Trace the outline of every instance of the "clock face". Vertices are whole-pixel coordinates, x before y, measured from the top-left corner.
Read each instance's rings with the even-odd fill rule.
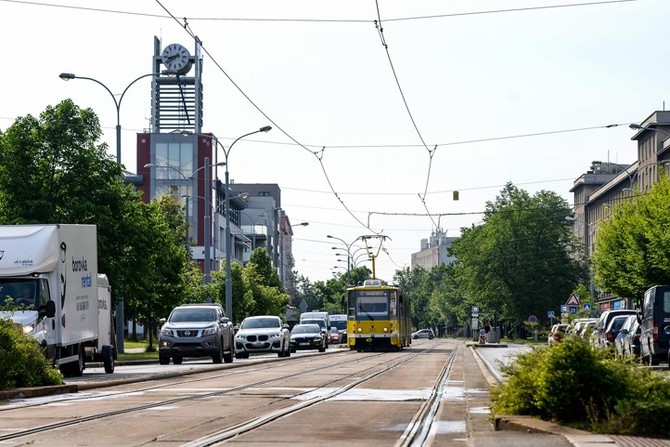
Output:
[[[189,59],[190,55],[187,49],[183,46],[179,44],[169,44],[163,51],[161,57],[163,63],[167,69],[174,70],[178,72],[187,72],[189,67]]]

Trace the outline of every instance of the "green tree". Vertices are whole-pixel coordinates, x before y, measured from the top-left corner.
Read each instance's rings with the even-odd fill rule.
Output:
[[[464,229],[460,238],[453,243],[450,252],[458,259],[458,289],[468,304],[476,304],[482,309],[495,312],[512,327],[518,327],[530,315],[546,315],[547,310],[556,308],[586,276],[586,267],[571,256],[577,250],[565,218],[572,215],[568,203],[553,192],[541,191],[532,196],[508,183],[494,202],[487,203],[483,224]]]
[[[97,225],[99,270],[107,274],[115,297],[124,296],[136,290],[141,278],[134,280],[142,265],[127,257],[135,244],[134,220],[138,213],[139,196],[132,186],[124,184],[122,169],[107,152],[107,145],[97,143],[101,133],[98,119],[91,109],[80,109],[70,100],[66,100],[53,107],[49,107],[36,118],[30,115],[18,118],[0,137],[0,224],[47,224],[62,223],[93,224]]]
[[[622,297],[641,299],[645,290],[655,284],[666,284],[670,282],[670,234],[667,230],[670,224],[670,181],[666,175],[660,175],[658,180],[650,190],[639,196],[625,200],[615,207],[613,214],[599,225],[595,242],[595,249],[592,257],[596,283],[600,289]]]

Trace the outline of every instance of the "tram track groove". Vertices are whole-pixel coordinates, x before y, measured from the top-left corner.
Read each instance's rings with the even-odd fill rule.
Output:
[[[435,349],[435,347],[431,347],[420,352],[413,353],[413,355],[399,359],[379,370],[371,373],[331,392],[325,395],[312,398],[308,400],[244,422],[235,426],[230,427],[184,444],[181,447],[209,447],[216,446],[240,435],[250,432],[279,419],[296,413],[304,409],[329,400],[350,390],[395,368],[411,361],[422,355]],[[446,364],[453,365],[456,349],[452,349],[450,356]],[[443,368],[440,378],[449,375],[444,370],[448,368]],[[419,411],[421,413],[426,406],[424,402]],[[419,416],[419,419],[424,419],[426,416]],[[443,383],[443,380],[438,379],[438,383]],[[440,394],[433,391],[433,394]]]

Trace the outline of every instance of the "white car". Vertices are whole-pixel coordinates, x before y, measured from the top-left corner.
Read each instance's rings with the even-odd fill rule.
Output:
[[[265,315],[245,318],[236,330],[235,337],[235,358],[239,359],[248,358],[250,354],[263,353],[277,353],[279,357],[290,357],[290,335],[289,326],[282,323],[281,319],[277,316]]]

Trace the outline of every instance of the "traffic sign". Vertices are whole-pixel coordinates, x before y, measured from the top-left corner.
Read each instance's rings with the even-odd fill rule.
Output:
[[[586,312],[590,312],[591,310],[591,304],[589,303],[584,303],[583,306],[583,310]]]
[[[528,321],[531,323],[536,323],[537,321],[537,317],[535,315],[531,315],[530,317],[529,315]]]
[[[561,308],[561,313],[564,314],[568,313],[569,310],[567,305],[562,305]]]
[[[573,294],[571,294],[565,304],[569,306],[578,306],[580,303],[579,297],[577,295]]]
[[[555,312],[553,310],[549,310],[547,314],[547,318],[551,319],[555,318]]]

